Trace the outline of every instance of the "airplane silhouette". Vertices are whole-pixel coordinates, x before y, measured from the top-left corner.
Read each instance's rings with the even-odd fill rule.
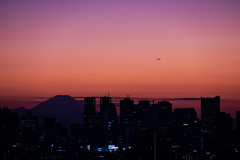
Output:
[[[157,58],[157,60],[161,60],[161,58]]]

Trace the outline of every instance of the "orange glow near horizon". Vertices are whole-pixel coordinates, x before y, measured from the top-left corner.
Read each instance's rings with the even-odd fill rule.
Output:
[[[176,1],[171,2],[142,1],[126,1],[116,2],[108,1],[92,3],[73,1],[47,1],[37,2],[27,1],[23,3],[18,2],[14,3],[10,2],[0,2],[0,55],[0,97],[17,96],[52,96],[56,94],[68,94],[74,96],[98,96],[110,93],[115,96],[124,96],[128,94],[139,97],[195,97],[220,95],[227,99],[240,99],[240,20],[239,2],[221,0],[217,3],[209,2],[204,0],[188,3]],[[158,62],[157,58],[162,58]]]

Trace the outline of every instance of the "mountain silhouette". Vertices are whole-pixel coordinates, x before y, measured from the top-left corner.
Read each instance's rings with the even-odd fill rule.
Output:
[[[11,112],[17,112],[18,115],[23,116],[21,115],[26,115],[29,110],[23,107],[19,107],[19,108],[12,109]]]
[[[68,127],[73,123],[78,123],[82,124],[83,122],[83,116],[84,110],[83,101],[78,101],[76,100],[72,97],[68,95],[57,95],[52,98],[48,99],[48,100],[41,103],[35,107],[31,109],[32,113],[39,116],[39,124],[43,124],[44,120],[44,118],[48,118],[52,117],[57,119],[55,120],[62,123],[63,127]]]

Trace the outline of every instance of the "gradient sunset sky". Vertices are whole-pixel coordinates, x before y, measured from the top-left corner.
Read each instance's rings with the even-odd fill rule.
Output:
[[[240,0],[170,0],[166,1],[156,0],[0,0],[0,97],[20,97],[43,96],[53,96],[59,94],[67,94],[73,96],[96,96],[107,95],[108,91],[113,96],[125,96],[129,94],[133,97],[151,97],[155,98],[170,97],[211,97],[219,95],[224,99],[240,100]],[[156,58],[161,58],[160,62]]]

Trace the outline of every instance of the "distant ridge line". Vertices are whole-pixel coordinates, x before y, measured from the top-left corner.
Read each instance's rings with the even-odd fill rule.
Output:
[[[151,100],[155,99],[156,100],[201,100],[201,98],[151,98],[137,97],[132,97],[129,99],[140,99]],[[128,97],[110,97],[113,99],[123,99]],[[90,96],[91,97],[99,98],[102,96]],[[72,97],[75,98],[86,98],[84,97]],[[90,97],[88,96],[86,96],[86,97]]]

